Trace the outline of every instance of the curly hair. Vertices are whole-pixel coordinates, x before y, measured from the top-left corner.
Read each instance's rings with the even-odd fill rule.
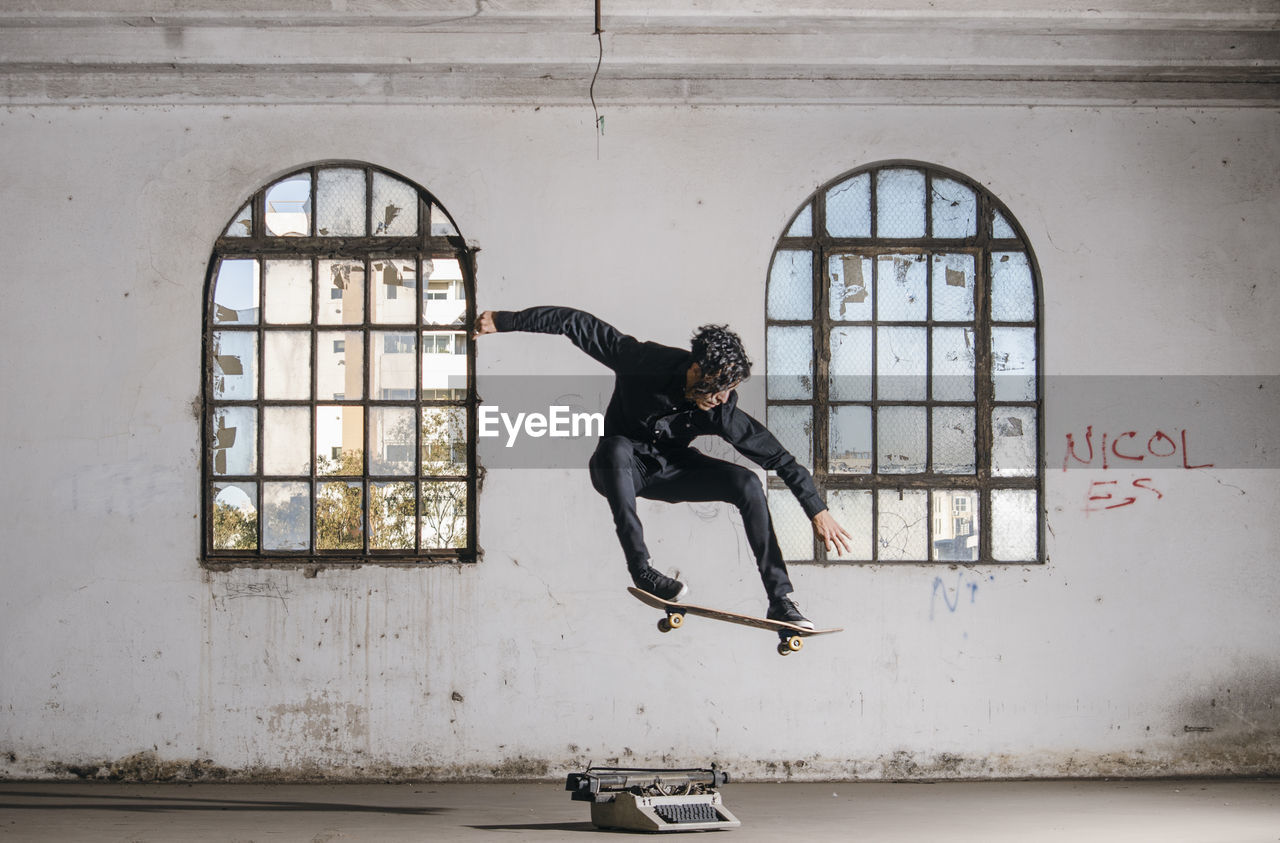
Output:
[[[703,379],[692,387],[694,392],[702,394],[713,394],[730,388],[749,377],[752,364],[745,351],[740,337],[725,325],[704,325],[699,328],[692,338],[691,347],[693,362],[698,363],[703,373]]]

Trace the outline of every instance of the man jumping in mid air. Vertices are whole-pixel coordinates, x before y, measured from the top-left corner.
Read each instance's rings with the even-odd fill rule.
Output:
[[[565,335],[579,348],[614,371],[616,378],[614,391],[605,414],[604,434],[589,464],[593,486],[608,500],[630,573],[637,587],[666,600],[679,600],[688,592],[686,585],[653,569],[636,509],[637,496],[666,502],[723,501],[737,506],[769,600],[767,617],[813,629],[791,598],[792,588],[770,518],[765,491],[758,477],[745,467],[711,457],[689,446],[698,435],[718,435],[759,466],[777,473],[799,501],[828,550],[848,552],[850,536],[829,513],[809,474],[761,423],[737,407],[736,386],[749,376],[751,364],[737,335],[723,326],[702,326],[693,338],[691,351],[636,340],[586,312],[563,307],[535,307],[520,311],[485,311],[479,315],[474,334],[517,331]]]

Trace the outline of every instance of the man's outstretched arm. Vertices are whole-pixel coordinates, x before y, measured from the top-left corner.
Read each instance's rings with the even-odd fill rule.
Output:
[[[534,307],[519,311],[484,311],[477,317],[474,328],[475,338],[488,333],[515,331],[566,335],[576,346],[611,369],[618,370],[640,345],[633,337],[623,334],[611,325],[584,311],[562,307]]]

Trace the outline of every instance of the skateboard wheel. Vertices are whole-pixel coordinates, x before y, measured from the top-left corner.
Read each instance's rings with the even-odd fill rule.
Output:
[[[672,625],[669,620],[670,619],[664,617],[658,620],[657,625],[658,628],[661,632],[666,633],[672,631]]]
[[[790,648],[786,642],[780,642],[777,646],[777,651],[779,655],[786,656],[792,652]]]
[[[683,614],[679,613],[674,613],[668,616],[667,621],[671,629],[679,628],[682,625],[684,618]]]
[[[801,650],[803,646],[803,639],[799,636],[791,636],[784,640],[781,646],[785,646],[790,652],[795,652]]]

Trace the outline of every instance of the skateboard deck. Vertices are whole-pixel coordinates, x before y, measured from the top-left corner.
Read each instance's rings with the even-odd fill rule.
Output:
[[[772,620],[691,604],[668,601],[634,587],[627,587],[628,592],[647,605],[665,612],[665,616],[657,622],[661,632],[670,632],[681,627],[686,614],[714,619],[736,624],[774,631],[779,635],[778,653],[782,655],[788,655],[803,648],[803,638],[819,635],[841,632],[842,628],[815,629],[811,630],[785,622]]]

